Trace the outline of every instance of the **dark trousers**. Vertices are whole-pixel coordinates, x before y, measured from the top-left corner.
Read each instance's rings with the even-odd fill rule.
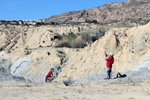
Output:
[[[110,80],[111,76],[112,68],[108,68],[107,73],[108,73],[108,77]]]
[[[53,77],[50,77],[46,76],[45,81],[46,83],[47,81],[50,82],[53,80]]]

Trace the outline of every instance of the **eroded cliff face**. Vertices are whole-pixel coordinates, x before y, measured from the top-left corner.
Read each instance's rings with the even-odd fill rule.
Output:
[[[99,35],[103,36],[106,29],[101,26],[93,24],[89,24],[71,25],[48,25],[36,26],[30,25],[32,26],[20,25],[13,25],[9,24],[5,25],[3,24],[1,25],[0,26],[0,30],[1,42],[0,49],[1,51],[4,50],[8,52],[10,52],[18,48],[31,49],[35,49],[39,47],[49,47],[54,46],[57,44],[59,37],[60,36],[64,34],[68,34],[68,33],[72,32],[75,34],[76,34],[80,35],[84,33],[94,35],[100,34]]]
[[[67,34],[71,32],[75,34],[81,35],[82,33],[95,34],[99,34],[104,35],[104,33],[101,33],[102,31],[101,27],[94,24],[68,25],[45,25],[41,26],[27,25],[15,25],[17,24],[12,25],[9,23],[5,24],[0,25],[1,47],[0,45],[1,55],[1,64],[7,71],[11,72],[12,75],[16,76],[20,76],[27,77],[25,78],[33,81],[40,82],[44,81],[45,77],[45,76],[49,71],[51,67],[60,67],[58,66],[64,67],[63,63],[67,62],[67,58],[65,53],[72,52],[72,49],[70,52],[67,48],[65,49],[61,48],[57,48],[53,47],[59,42],[59,38],[57,38],[63,34]],[[46,71],[41,71],[42,69]],[[58,70],[58,72],[56,74],[60,72]]]
[[[23,27],[17,26],[19,32],[13,30],[13,34],[9,33],[12,27],[7,29],[1,30],[1,35],[3,42],[0,44],[4,45],[7,39],[11,41],[6,48],[8,48],[11,43],[16,43],[11,49],[5,49],[3,45],[4,50],[0,52],[1,56],[1,63],[2,67],[10,71],[13,75],[17,76],[21,76],[34,82],[44,82],[45,76],[51,68],[58,66],[63,68],[61,72],[56,79],[56,81],[59,81],[67,79],[71,77],[75,80],[86,78],[90,75],[95,75],[101,73],[105,71],[106,64],[105,57],[105,53],[114,52],[115,56],[115,62],[113,66],[113,72],[125,72],[129,70],[133,71],[138,70],[143,67],[147,67],[149,69],[150,62],[149,61],[150,57],[149,53],[150,45],[150,23],[146,25],[130,28],[114,28],[107,31],[103,37],[93,43],[82,49],[60,48],[51,47],[48,40],[50,39],[48,37],[51,31],[54,33],[59,31],[61,35],[64,31],[64,27],[59,28],[57,27],[44,26],[38,27],[31,27],[26,30],[27,27]],[[16,37],[20,36],[20,38],[15,42]],[[78,27],[73,29],[79,32]],[[20,32],[25,30],[24,34],[20,34]],[[85,31],[84,28],[79,31]],[[44,41],[48,44],[44,44],[43,42]],[[94,33],[94,28],[91,28],[93,31]],[[69,31],[72,28],[68,28]],[[95,26],[98,30],[100,29]],[[10,50],[10,52],[7,51]],[[3,27],[5,26],[0,26]]]
[[[129,70],[133,71],[137,70],[136,71],[143,67],[147,67],[149,69],[150,62],[149,61],[150,57],[149,53],[150,45],[150,27],[149,29],[150,24],[146,24],[148,25],[136,27],[128,29],[126,28],[115,29],[109,30],[103,38],[98,40],[93,44],[91,46],[87,47],[79,52],[74,54],[69,57],[68,64],[59,75],[57,79],[58,80],[63,80],[68,78],[71,77],[76,80],[77,79],[81,79],[87,77],[89,76],[87,75],[95,75],[100,73],[104,71],[105,70],[106,62],[104,56],[105,58],[105,50],[108,54],[110,52],[114,52],[115,54],[114,59],[115,57],[115,62],[113,66],[113,71],[117,73],[118,72],[125,72]]]

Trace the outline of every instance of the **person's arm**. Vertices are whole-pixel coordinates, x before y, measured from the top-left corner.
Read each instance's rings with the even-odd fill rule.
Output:
[[[105,60],[107,58],[107,54],[105,54]]]
[[[106,56],[106,61],[110,61],[111,58],[109,57],[107,58]]]
[[[55,78],[52,73],[51,76],[51,77]]]

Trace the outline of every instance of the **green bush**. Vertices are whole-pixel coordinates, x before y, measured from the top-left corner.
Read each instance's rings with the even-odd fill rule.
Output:
[[[93,20],[89,23],[93,23],[97,24],[98,23],[97,20]]]
[[[88,20],[84,22],[91,23],[97,24],[98,23],[97,20]]]

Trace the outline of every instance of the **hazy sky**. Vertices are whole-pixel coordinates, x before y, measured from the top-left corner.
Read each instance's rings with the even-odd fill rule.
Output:
[[[65,12],[71,11],[75,11],[79,10],[92,8],[95,7],[101,6],[109,2],[115,2],[124,1],[128,1],[126,0],[0,0],[0,20],[38,20],[42,18],[47,18],[53,15],[56,15],[61,14]]]

